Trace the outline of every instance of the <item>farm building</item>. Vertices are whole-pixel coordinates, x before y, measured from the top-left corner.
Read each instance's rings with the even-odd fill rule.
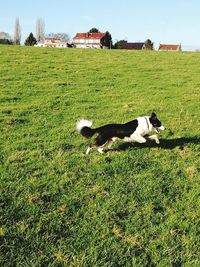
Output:
[[[160,44],[158,50],[161,51],[182,51],[181,46],[181,44]]]
[[[80,48],[108,48],[103,45],[103,39],[106,35],[106,33],[92,33],[86,32],[88,33],[77,33],[73,39],[73,43],[75,47]]]
[[[128,43],[124,43],[123,48],[123,49],[134,50],[141,50],[145,49],[145,43],[143,42],[138,42],[134,43],[136,42],[131,43],[133,42],[130,43],[126,42]]]
[[[67,42],[59,38],[46,38],[45,37],[44,42],[40,42],[36,45],[34,46],[44,47],[48,47],[63,48],[71,47],[71,45]]]

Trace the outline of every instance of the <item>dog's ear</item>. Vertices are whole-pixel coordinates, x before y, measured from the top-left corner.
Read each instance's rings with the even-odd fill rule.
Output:
[[[157,117],[155,112],[152,112],[151,117],[151,119],[155,120]]]

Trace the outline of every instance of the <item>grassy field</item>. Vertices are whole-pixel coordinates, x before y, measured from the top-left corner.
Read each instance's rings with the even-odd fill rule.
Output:
[[[200,53],[173,53],[150,51],[128,51],[34,48],[27,47],[0,46],[0,205],[0,266],[121,266],[200,266],[199,248],[200,228],[199,174],[200,162]],[[113,122],[126,122],[141,115],[150,115],[154,110],[167,129],[160,135],[161,145],[151,142],[141,144],[115,143],[111,150],[102,155],[94,150],[88,156],[84,155],[89,141],[85,140],[75,130],[76,121],[81,118],[92,120],[94,127]]]

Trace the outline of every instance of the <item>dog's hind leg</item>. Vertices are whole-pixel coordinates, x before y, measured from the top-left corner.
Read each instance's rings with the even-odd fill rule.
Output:
[[[98,135],[96,138],[94,143],[89,145],[86,152],[86,155],[88,155],[91,149],[96,147],[99,153],[100,151],[101,155],[104,151],[103,151],[106,147],[108,142],[107,137],[102,135]]]
[[[104,149],[106,149],[109,144],[109,141],[113,141],[109,139],[108,138],[106,135],[101,135],[97,136],[97,137],[95,141],[95,144],[99,153],[102,153],[100,154],[104,153]]]
[[[104,152],[104,147],[100,147],[97,149],[99,153],[103,154]]]
[[[104,153],[104,149],[108,149],[111,148],[111,147],[113,143],[113,142],[111,139],[109,140],[104,144],[100,147],[97,148],[99,149],[97,149],[99,153],[103,154]]]
[[[110,149],[113,143],[113,140],[111,138],[106,144],[106,148]]]
[[[111,148],[112,144],[113,144],[113,140],[111,139],[110,139],[102,146],[104,149],[108,149]]]
[[[91,149],[95,147],[95,145],[94,144],[90,144],[87,149],[85,154],[88,155]]]

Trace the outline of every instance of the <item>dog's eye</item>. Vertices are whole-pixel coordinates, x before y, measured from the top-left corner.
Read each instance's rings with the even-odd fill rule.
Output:
[[[161,125],[160,121],[159,123],[158,121],[156,124],[156,127],[160,127]]]
[[[161,122],[157,120],[157,121],[153,123],[153,126],[156,127],[160,127],[161,126]]]

